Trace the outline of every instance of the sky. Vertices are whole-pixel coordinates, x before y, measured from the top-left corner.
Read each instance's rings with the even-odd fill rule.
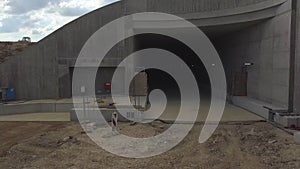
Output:
[[[89,12],[118,0],[0,0],[0,41],[17,41],[25,37],[30,37],[32,41],[36,42],[40,40],[54,31],[71,21]]]

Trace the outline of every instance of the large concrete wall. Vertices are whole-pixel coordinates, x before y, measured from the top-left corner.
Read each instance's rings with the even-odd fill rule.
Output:
[[[15,87],[18,99],[32,99],[68,97],[70,96],[70,87],[71,89],[69,67],[73,66],[80,51],[85,42],[94,32],[107,23],[122,16],[122,3],[116,3],[90,13],[68,24],[37,43],[36,45],[17,56],[11,59],[0,66],[0,73],[1,75],[0,86],[4,86]],[[109,61],[107,65],[111,64]]]
[[[4,62],[7,58],[14,56],[17,54],[22,52],[22,51],[30,46],[34,45],[36,43],[33,43],[25,41],[22,41],[18,42],[0,42],[0,63]]]
[[[295,112],[296,112],[300,113],[300,2],[298,1],[297,5],[296,22],[296,49],[295,72],[295,82],[294,99],[294,108]]]
[[[57,51],[59,51],[58,56],[58,65],[59,73],[58,77],[59,89],[58,93],[59,97],[71,97],[71,88],[70,77],[71,73],[69,73],[70,67],[74,67],[77,57],[80,51],[84,44],[93,33],[103,26],[109,22],[122,16],[123,12],[122,3],[118,2],[105,7],[95,11],[87,15],[76,20],[65,27],[64,27],[57,33],[58,37],[56,42],[58,47]],[[104,61],[101,66],[110,67],[114,67],[119,61],[122,57],[122,51],[114,50]]]
[[[195,21],[199,16],[211,18],[205,22],[201,22],[202,26],[213,22],[214,24],[227,23],[230,22],[223,22],[228,20],[238,22],[245,22],[245,19],[239,19],[244,12],[243,18],[257,19],[265,18],[264,14],[269,15],[266,17],[271,17],[275,15],[274,8],[267,13],[257,13],[257,15],[249,15],[249,10],[264,11],[262,7],[267,3],[282,3],[289,0],[167,0],[163,1],[159,0],[123,0],[92,12],[68,24],[42,40],[38,44],[0,66],[0,86],[8,86],[16,88],[17,96],[18,99],[35,99],[48,98],[69,97],[71,85],[69,68],[74,66],[77,57],[82,47],[86,41],[94,32],[107,23],[124,15],[136,12],[154,11],[171,13],[181,15]],[[268,30],[272,27],[279,27],[273,29],[282,29],[280,24],[285,24],[285,20],[289,20],[288,11],[286,15],[279,16],[259,26],[259,30]],[[114,67],[122,59],[124,52],[116,50],[110,54],[110,57],[103,62],[102,66],[107,67]],[[286,36],[284,34],[275,36],[275,33],[269,37],[272,37],[273,43],[279,45],[278,47],[283,47]],[[267,37],[253,41],[244,42],[244,45],[256,46],[261,43],[267,45],[271,38]],[[234,15],[230,9],[239,14],[237,17],[231,17],[219,18],[225,10],[227,15]],[[253,91],[253,97],[257,97],[263,99],[268,99],[267,93],[260,96]],[[277,84],[278,90],[285,92],[285,84]],[[255,35],[256,28],[249,28],[244,34],[251,32]],[[275,55],[265,53],[258,56],[266,55],[270,57]],[[285,99],[277,100],[281,103],[286,103]],[[280,51],[285,57],[286,51]],[[261,86],[270,84],[268,83],[262,83]],[[214,11],[212,18],[210,11]],[[122,44],[131,48],[129,44]],[[263,65],[259,73],[263,72]],[[274,48],[272,48],[272,53],[275,53]],[[275,94],[271,97],[274,101]],[[239,32],[241,37],[243,32]],[[279,83],[285,83],[285,79],[284,81]],[[277,86],[273,85],[274,89]],[[266,57],[259,57],[263,59]]]
[[[192,13],[199,12],[203,12],[221,10],[237,8],[251,5],[259,3],[268,0],[214,0],[170,0],[166,1],[156,0],[148,0],[147,3],[147,10],[150,11],[156,11],[160,12],[163,11],[167,13],[178,14]]]
[[[1,65],[0,69],[1,75],[6,79],[4,80],[1,79],[1,86],[14,87],[18,93],[16,94],[20,98],[36,98],[42,96],[47,96],[47,98],[53,98],[57,97],[56,93],[57,89],[56,84],[57,71],[56,66],[56,50],[51,50],[50,46],[44,46],[43,43],[40,43],[27,50],[20,55],[16,56],[8,61]],[[48,44],[53,43],[53,38],[48,38]],[[55,47],[55,43],[51,45]]]
[[[276,105],[287,107],[288,105],[289,81],[289,70],[290,48],[290,36],[291,14],[291,9],[290,2],[288,2],[284,5],[284,9],[280,9],[279,13],[276,17],[272,18],[250,27],[234,33],[227,35],[219,40],[218,46],[221,46],[219,50],[224,63],[230,88],[234,72],[242,72],[242,65],[247,62],[254,63],[254,65],[248,68],[248,96],[257,99]]]

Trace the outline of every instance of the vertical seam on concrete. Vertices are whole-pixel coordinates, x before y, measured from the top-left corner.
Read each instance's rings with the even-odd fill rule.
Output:
[[[293,112],[294,110],[294,99],[295,75],[295,66],[296,48],[296,31],[297,25],[296,26],[297,12],[297,1],[299,0],[292,0],[291,20],[291,24],[290,41],[290,67],[289,86],[289,97],[288,110],[289,112]]]

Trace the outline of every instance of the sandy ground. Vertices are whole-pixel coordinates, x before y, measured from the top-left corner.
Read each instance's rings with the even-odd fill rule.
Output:
[[[197,143],[199,135],[202,125],[196,125],[185,139],[177,146],[171,150],[161,155],[143,159],[129,159],[116,156],[105,151],[96,145],[82,132],[82,128],[78,123],[68,122],[0,122],[0,168],[76,168],[80,169],[87,168],[110,168],[114,169],[129,168],[153,168],[162,169],[185,168],[240,169],[295,169],[300,168],[300,146],[293,141],[293,137],[265,122],[231,123],[223,123],[206,143],[202,144]],[[124,134],[137,137],[147,137],[156,135],[166,129],[168,125],[156,122],[153,125],[147,124],[143,125],[139,124],[132,126],[128,123],[121,123],[119,126],[119,131]]]

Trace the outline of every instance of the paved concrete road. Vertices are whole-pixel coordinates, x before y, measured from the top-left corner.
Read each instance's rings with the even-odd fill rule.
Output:
[[[33,113],[14,115],[8,115],[0,116],[0,121],[70,121],[70,113],[68,112],[44,112],[42,113]],[[230,104],[227,104],[221,121],[226,122],[248,121],[259,121],[264,119],[254,114],[243,109]],[[177,112],[178,104],[175,103],[171,103],[166,109],[164,113],[160,116],[160,119],[168,121],[173,121],[175,120],[177,116]],[[206,103],[202,104],[198,115],[197,122],[201,122],[205,121],[209,107],[209,105],[206,101]]]
[[[261,117],[256,115],[255,114],[243,109],[231,104],[227,103],[225,109],[221,122],[229,122],[248,121],[258,121],[265,120]],[[175,120],[177,116],[177,112],[178,104],[172,104],[172,106],[168,106],[166,109],[166,110],[160,117],[160,119],[170,121],[168,120],[173,121]],[[204,101],[204,102],[201,103],[200,110],[197,118],[197,122],[203,122],[206,120],[208,113],[208,112],[210,105],[209,103]]]

